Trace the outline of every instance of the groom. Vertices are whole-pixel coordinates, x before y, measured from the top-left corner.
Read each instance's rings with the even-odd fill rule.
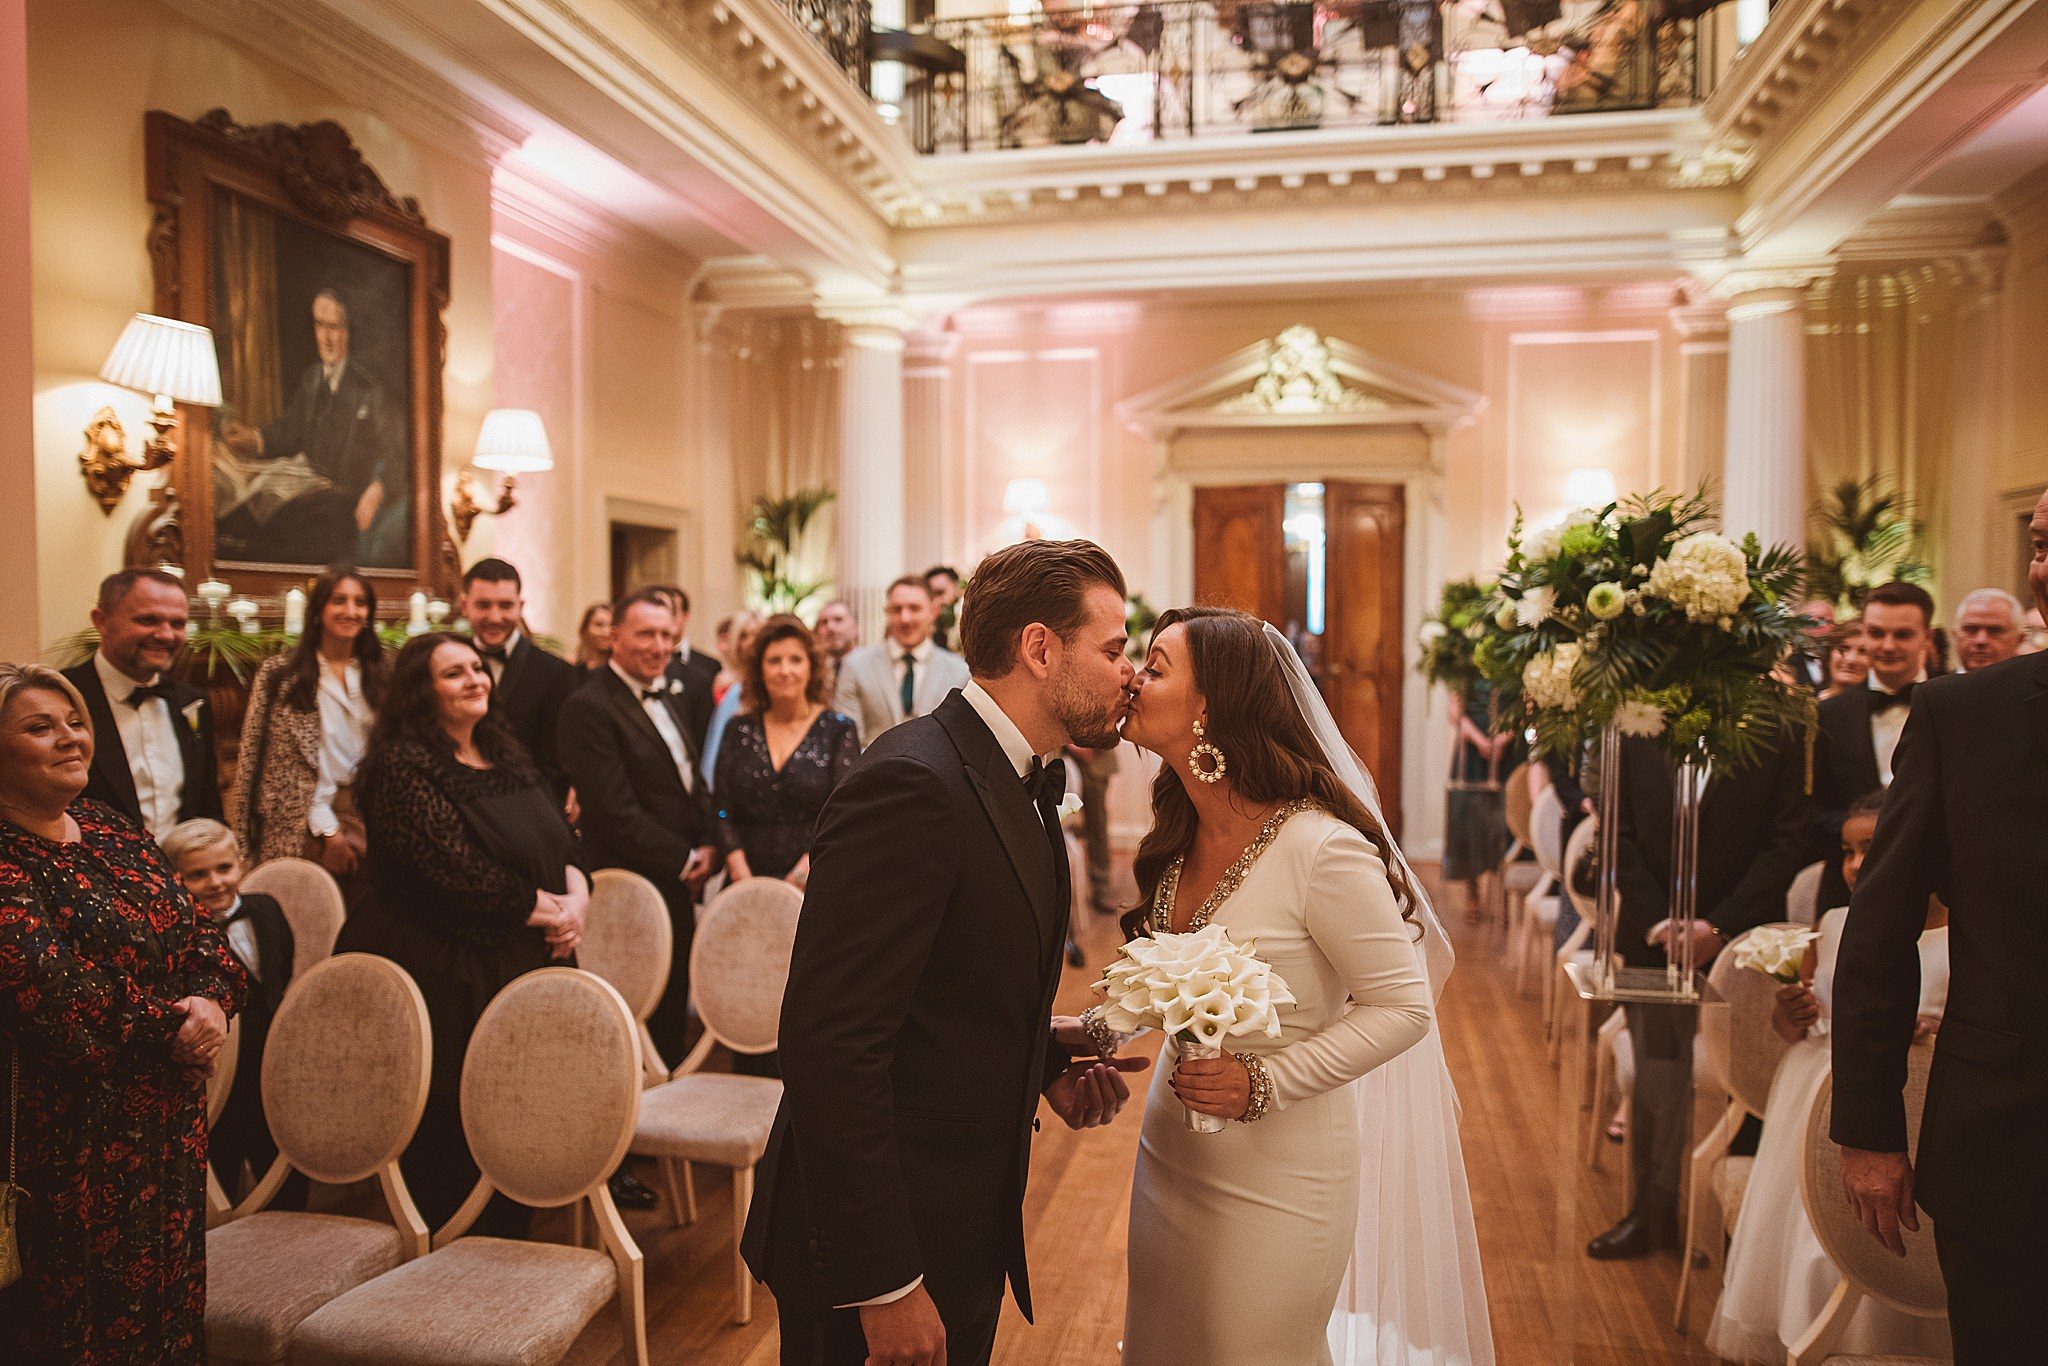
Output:
[[[1071,880],[1058,818],[1065,746],[1114,746],[1133,675],[1125,657],[1124,578],[1101,548],[1080,540],[1013,544],[982,561],[969,586],[962,647],[972,679],[931,712],[882,734],[833,793],[820,818],[781,1018],[779,1056],[785,1091],[744,1235],[744,1256],[777,1297],[784,1366],[860,1366],[861,1362],[972,1366],[990,1359],[1006,1277],[1027,1320],[1031,1313],[1021,1212],[1039,1096],[1073,1129],[1108,1123],[1129,1096],[1119,1072],[1144,1067],[1144,1059],[1074,1062],[1050,1039],[1049,1018],[1067,932]]]

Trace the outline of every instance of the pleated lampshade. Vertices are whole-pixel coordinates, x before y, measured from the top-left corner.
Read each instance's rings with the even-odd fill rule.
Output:
[[[212,335],[207,327],[139,312],[127,324],[99,374],[102,380],[155,396],[162,395],[179,402],[215,407],[222,403],[221,382]]]
[[[551,449],[541,416],[532,410],[498,409],[487,412],[479,433],[473,463],[478,468],[512,475],[545,472],[553,468]]]

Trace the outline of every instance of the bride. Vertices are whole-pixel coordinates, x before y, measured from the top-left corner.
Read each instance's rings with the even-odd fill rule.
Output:
[[[1375,791],[1283,635],[1237,611],[1189,607],[1160,618],[1123,734],[1164,761],[1153,791],[1153,825],[1135,859],[1142,904],[1124,922],[1128,934],[1222,926],[1237,943],[1252,942],[1294,994],[1278,1039],[1237,1040],[1219,1059],[1183,1061],[1169,1039],[1148,1097],[1130,1204],[1125,1366],[1286,1366],[1492,1363],[1493,1356],[1451,1089],[1434,1023],[1432,985],[1449,972],[1450,949],[1421,889],[1384,825]],[[1062,1024],[1062,1041],[1110,1054],[1119,1041],[1092,1011]],[[1220,1134],[1191,1131],[1183,1107],[1232,1121]]]

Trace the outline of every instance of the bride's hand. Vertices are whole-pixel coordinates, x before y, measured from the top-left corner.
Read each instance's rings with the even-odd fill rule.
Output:
[[[1246,1068],[1229,1053],[1216,1058],[1186,1059],[1178,1064],[1171,1078],[1171,1085],[1178,1099],[1190,1110],[1224,1119],[1238,1119],[1248,1111],[1251,1097],[1251,1080]]]

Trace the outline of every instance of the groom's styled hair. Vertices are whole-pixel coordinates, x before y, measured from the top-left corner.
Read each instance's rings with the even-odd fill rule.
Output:
[[[1111,588],[1120,598],[1128,596],[1123,573],[1107,552],[1088,540],[1025,541],[997,550],[981,561],[962,590],[961,650],[972,675],[991,679],[1007,676],[1016,666],[1021,632],[1032,623],[1042,623],[1065,643],[1086,620],[1086,593],[1097,584]]]

